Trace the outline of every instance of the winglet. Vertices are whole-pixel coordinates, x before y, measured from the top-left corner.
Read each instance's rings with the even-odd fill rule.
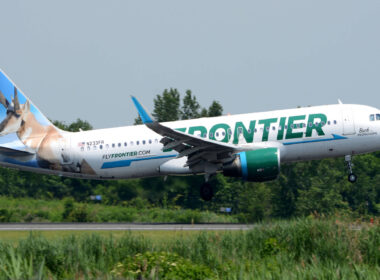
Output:
[[[141,103],[133,96],[131,96],[132,100],[133,101],[135,106],[138,111],[138,113],[140,116],[144,124],[151,123],[152,123],[155,121],[153,117],[152,117]]]

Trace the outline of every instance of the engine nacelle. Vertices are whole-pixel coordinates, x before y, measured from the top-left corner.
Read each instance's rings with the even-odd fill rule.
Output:
[[[276,179],[280,171],[280,150],[277,148],[265,148],[261,149],[243,152],[239,153],[236,158],[233,162],[228,164],[223,167],[223,173],[225,176],[236,177],[242,177],[244,180],[258,182],[266,181]]]

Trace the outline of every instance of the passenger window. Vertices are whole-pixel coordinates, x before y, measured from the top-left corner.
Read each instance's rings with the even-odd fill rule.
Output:
[[[145,145],[146,143],[145,139],[144,141],[143,139],[142,144]]]
[[[313,126],[312,122],[309,122],[309,127],[312,127]]]
[[[239,127],[238,130],[238,134],[242,134],[243,132],[243,131],[242,127]]]
[[[118,143],[118,147],[121,147],[121,143]]]
[[[113,142],[112,147],[113,148],[115,148],[115,144]]]
[[[380,114],[376,114],[376,120],[380,120]]]
[[[226,134],[223,130],[222,135],[223,136],[227,135]]]
[[[371,114],[370,117],[370,121],[374,121],[374,114]]]
[[[215,134],[216,137],[219,137],[219,133],[217,131]]]
[[[324,126],[325,124],[326,123],[322,121],[321,124],[321,126]]]
[[[268,127],[267,126],[266,131],[269,131],[270,127]]]
[[[102,150],[103,149],[103,145],[101,145],[98,147]]]
[[[136,141],[136,145],[139,145],[140,142],[138,141]]]
[[[152,140],[150,138],[149,140],[149,144],[152,144]]]
[[[127,142],[124,142],[124,146],[127,147]]]
[[[332,123],[329,121],[326,123],[329,125]]]
[[[275,127],[273,125],[272,130],[275,130]]]
[[[134,144],[133,140],[132,142],[131,140],[130,145],[133,146]]]
[[[81,151],[84,151],[84,147],[81,147]]]
[[[335,126],[337,123],[337,121],[335,119],[334,122]]]

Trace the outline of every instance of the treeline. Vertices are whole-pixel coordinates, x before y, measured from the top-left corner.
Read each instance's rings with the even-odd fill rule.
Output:
[[[43,199],[60,199],[71,197],[79,202],[89,201],[91,195],[102,195],[102,203],[109,205],[133,206],[147,208],[152,207],[193,209],[218,211],[223,207],[232,208],[232,213],[238,216],[240,221],[256,221],[268,218],[285,218],[310,215],[311,213],[329,215],[337,212],[352,215],[378,215],[380,211],[380,153],[372,153],[354,157],[354,170],[358,177],[358,181],[353,184],[347,181],[347,169],[343,158],[329,159],[288,164],[283,164],[278,180],[262,183],[245,182],[238,179],[224,177],[220,175],[214,177],[211,182],[214,186],[215,196],[211,202],[205,202],[200,199],[199,188],[204,180],[203,176],[178,177],[158,178],[107,181],[73,179],[64,177],[43,175],[0,168],[0,195],[14,197],[27,197]],[[168,121],[201,117],[222,115],[224,109],[219,102],[215,101],[207,108],[203,108],[198,102],[195,96],[188,89],[182,99],[180,93],[175,89],[168,89],[154,99],[154,107],[153,116],[160,121]],[[57,126],[70,131],[86,130],[92,128],[88,122],[79,119],[71,124],[55,122]],[[140,119],[136,117],[135,124],[141,123]]]

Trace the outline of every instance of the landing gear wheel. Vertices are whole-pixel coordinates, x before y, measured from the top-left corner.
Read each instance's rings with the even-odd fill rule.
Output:
[[[357,176],[354,174],[352,173],[348,175],[348,181],[352,183],[353,183],[357,181]]]
[[[202,199],[206,201],[210,201],[212,199],[213,195],[213,189],[210,183],[206,182],[201,186],[200,190],[200,194]]]

